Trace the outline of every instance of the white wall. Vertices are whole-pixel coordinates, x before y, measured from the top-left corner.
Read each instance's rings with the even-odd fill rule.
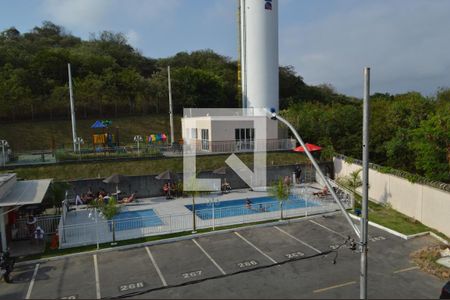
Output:
[[[394,209],[421,222],[422,223],[443,233],[450,237],[450,193],[433,187],[421,184],[408,182],[410,181],[394,175],[381,173],[370,168],[369,175],[369,197],[373,200],[380,203],[390,203]],[[346,176],[352,172],[363,168],[358,164],[349,164],[342,159],[338,158],[334,158],[335,178]]]

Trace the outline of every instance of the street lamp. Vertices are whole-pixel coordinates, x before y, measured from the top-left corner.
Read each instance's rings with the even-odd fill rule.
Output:
[[[134,137],[134,142],[136,142],[137,143],[138,155],[140,155],[139,144],[139,143],[143,141],[143,140],[142,136],[138,135],[137,135],[135,136]]]
[[[78,147],[79,158],[81,159],[81,144],[84,144],[84,142],[83,138],[79,137],[78,136],[75,140],[75,143]]]
[[[3,167],[5,167],[6,163],[5,148],[9,147],[9,145],[7,141],[5,140],[0,140],[0,145],[2,148]]]
[[[213,199],[208,199],[208,205],[212,206],[212,214],[213,226],[213,230],[215,230],[215,206],[220,204],[220,200],[217,198],[211,198]]]

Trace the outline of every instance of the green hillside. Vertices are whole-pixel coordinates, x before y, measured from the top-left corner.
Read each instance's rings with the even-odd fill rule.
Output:
[[[71,148],[72,134],[70,120],[59,120],[57,121],[26,121],[3,124],[0,125],[0,137],[7,140],[11,146],[13,151],[18,152],[30,150],[52,149],[52,139],[54,139],[56,149],[60,148],[64,146],[69,149]],[[113,128],[118,127],[120,139],[121,143],[133,143],[133,136],[138,135],[147,136],[153,133],[163,132],[169,135],[169,119],[168,115],[149,115],[145,116],[111,118]],[[91,143],[91,136],[95,131],[90,128],[96,119],[89,119],[85,120],[77,120],[77,135],[83,138],[86,143]],[[180,121],[180,117],[175,117],[174,121],[176,137],[181,137],[180,129],[181,125]]]

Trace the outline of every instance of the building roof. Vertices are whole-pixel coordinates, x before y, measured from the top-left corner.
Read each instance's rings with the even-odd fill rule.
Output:
[[[15,206],[20,206],[30,204],[37,204],[41,203],[43,199],[52,180],[53,179],[43,179],[40,180],[17,181],[7,194],[0,198],[0,207]]]

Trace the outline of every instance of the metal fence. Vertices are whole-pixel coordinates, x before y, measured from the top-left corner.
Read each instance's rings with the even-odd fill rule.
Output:
[[[194,218],[193,213],[148,217],[144,217],[115,220],[104,220],[95,209],[88,209],[76,213],[85,213],[88,223],[72,225],[65,225],[61,220],[59,227],[60,248],[65,248],[111,242],[115,239],[116,241],[140,238],[150,236],[189,231],[194,230]],[[195,229],[213,228],[232,225],[251,223],[281,219],[280,203],[276,201],[252,205],[251,209],[247,205],[218,208],[211,201],[209,209],[197,210],[195,214]],[[283,202],[283,218],[289,218],[299,217],[339,210],[336,203],[331,199],[320,199],[315,196],[305,200],[305,206],[294,205],[296,200]],[[343,199],[346,206],[350,207],[349,199]]]
[[[40,226],[47,236],[55,233],[57,228],[60,221],[61,215],[54,215],[52,216],[42,216],[36,217],[37,221],[36,226]],[[15,226],[12,230],[12,240],[22,240],[29,239],[30,235],[27,224],[27,218],[24,218],[16,220]]]

